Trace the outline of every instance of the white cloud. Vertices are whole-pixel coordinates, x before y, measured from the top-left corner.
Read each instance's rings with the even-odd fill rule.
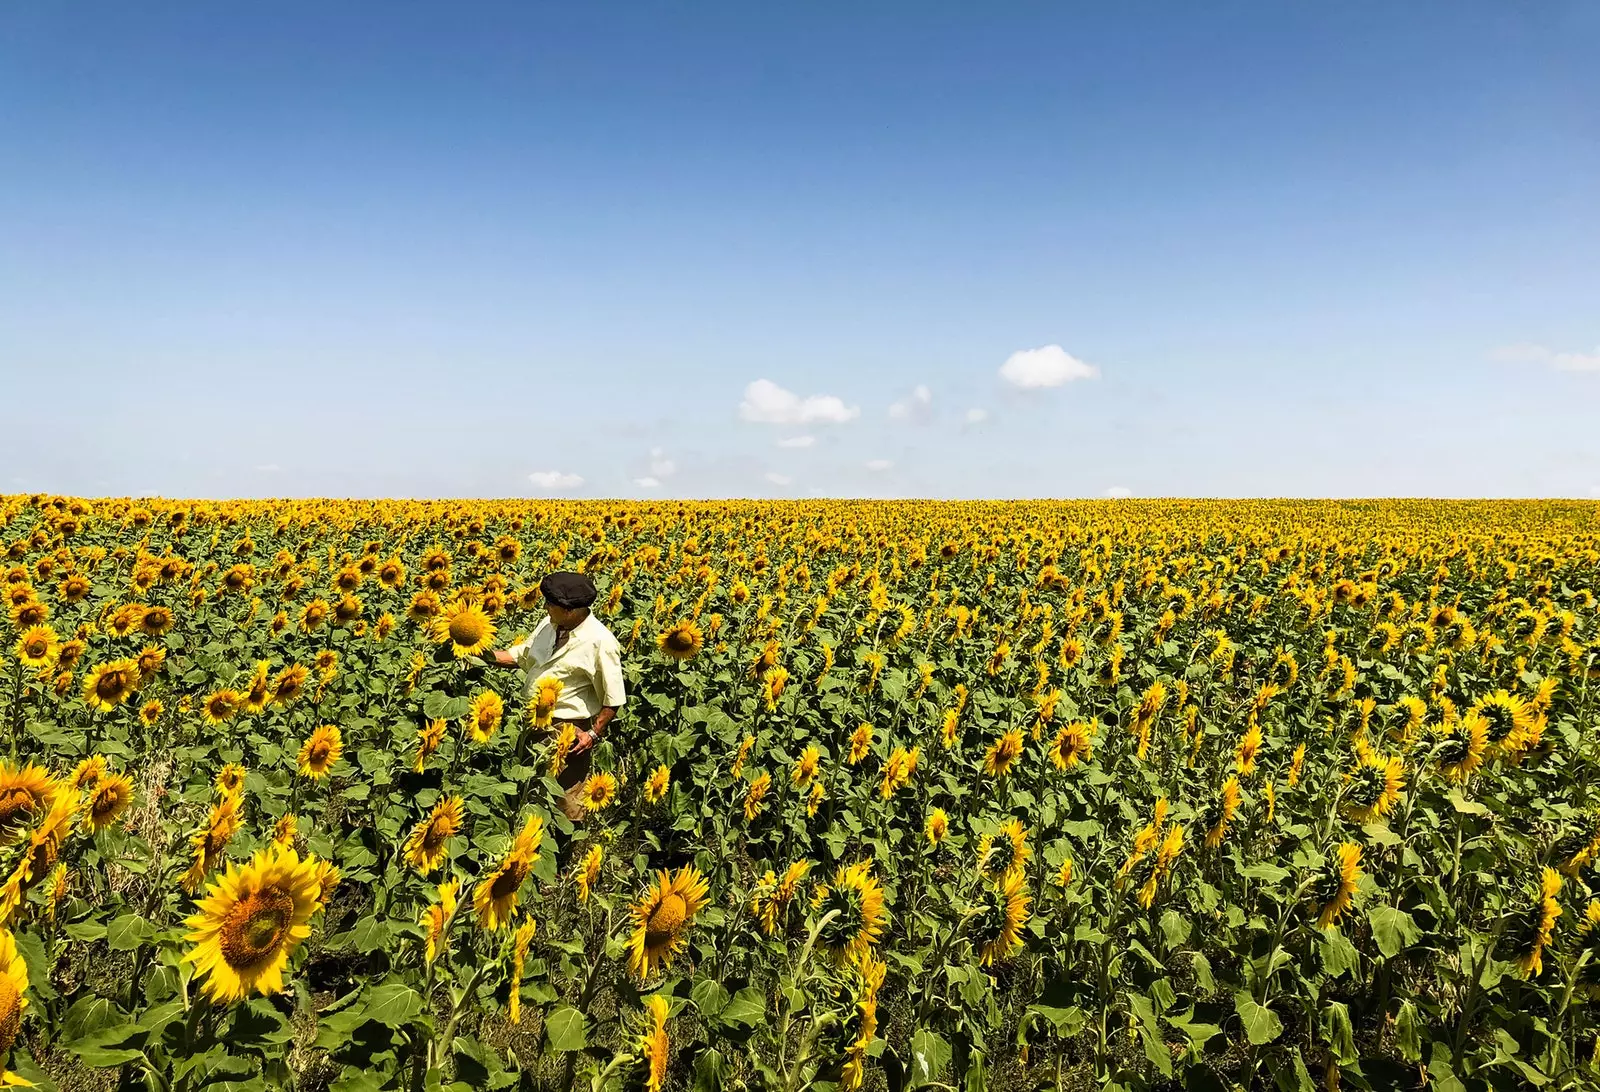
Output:
[[[987,410],[979,407],[974,407],[967,410],[964,419],[966,424],[971,425],[975,425],[980,424],[987,420],[989,415]]]
[[[655,477],[649,476],[634,478],[634,484],[641,488],[656,488],[661,485],[661,481]]]
[[[664,478],[672,476],[677,470],[674,461],[666,457],[664,449],[658,447],[650,449],[651,460],[649,470],[650,476],[654,478]]]
[[[1556,370],[1574,372],[1600,371],[1600,345],[1591,353],[1557,351],[1536,344],[1516,344],[1494,348],[1489,354],[1492,359],[1508,363],[1548,365]]]
[[[999,369],[999,376],[1012,386],[1023,389],[1054,388],[1076,380],[1094,378],[1099,374],[1097,368],[1070,355],[1060,345],[1048,345],[1040,348],[1014,352]]]
[[[775,472],[768,472],[765,476],[766,480],[774,485],[783,486],[790,485],[794,479],[790,476]]]
[[[256,471],[264,473],[274,473],[281,471],[281,465],[274,463],[268,463],[255,466]]]
[[[1133,498],[1133,492],[1130,488],[1123,486],[1112,486],[1105,490],[1104,494],[1107,498],[1118,499]]]
[[[894,464],[891,460],[878,458],[867,461],[865,464],[866,469],[876,472],[886,471],[893,468]]]
[[[546,490],[561,490],[573,488],[582,484],[584,479],[580,475],[552,470],[532,472],[528,475],[529,481],[539,488]]]
[[[932,392],[926,385],[918,384],[908,398],[892,403],[887,410],[891,419],[925,422],[932,417]]]
[[[783,425],[822,423],[844,423],[859,417],[859,407],[846,405],[839,397],[831,395],[814,395],[803,398],[766,379],[761,379],[748,384],[738,410],[741,419],[757,423]]]
[[[792,437],[783,438],[776,441],[776,446],[783,448],[791,448],[795,449],[812,447],[816,441],[813,435],[800,435]]]

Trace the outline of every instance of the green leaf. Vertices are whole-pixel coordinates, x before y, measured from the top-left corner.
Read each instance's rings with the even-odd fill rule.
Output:
[[[110,1068],[146,1058],[140,1049],[118,1047],[104,1047],[68,1043],[67,1048],[87,1066],[98,1068]]]
[[[123,951],[133,951],[140,947],[151,935],[151,927],[145,919],[135,914],[126,914],[116,918],[106,928],[106,942],[112,950]]]
[[[1335,930],[1328,930],[1323,932],[1320,940],[1323,966],[1326,972],[1336,978],[1348,972],[1359,969],[1359,954],[1352,942],[1341,933]]]
[[[1086,1014],[1076,1006],[1058,1007],[1041,1004],[1028,1005],[1028,1011],[1037,1014],[1054,1026],[1058,1035],[1069,1039],[1087,1025],[1088,1019]]]
[[[916,1088],[936,1082],[952,1058],[952,1049],[949,1043],[937,1033],[925,1028],[920,1028],[914,1034],[911,1041],[911,1070],[909,1088]]]
[[[1422,1059],[1422,1045],[1417,1012],[1414,1002],[1406,1000],[1400,1006],[1395,1019],[1396,1047],[1405,1059],[1414,1063]]]
[[[1394,907],[1385,904],[1368,907],[1367,914],[1374,940],[1384,958],[1391,958],[1421,939],[1422,934],[1411,915]]]
[[[1272,1010],[1259,1004],[1248,991],[1239,991],[1235,996],[1235,1006],[1249,1041],[1252,1045],[1260,1046],[1273,1041],[1281,1034],[1283,1029],[1281,1020]]]
[[[1478,816],[1488,815],[1489,811],[1485,806],[1477,802],[1464,799],[1458,790],[1449,792],[1447,798],[1457,813]]]
[[[1170,909],[1163,913],[1159,923],[1160,927],[1169,947],[1175,948],[1187,943],[1191,933],[1191,926],[1188,918],[1174,910]]]
[[[547,1015],[545,1029],[550,1051],[555,1052],[569,1052],[583,1049],[587,1044],[587,1027],[585,1015],[569,1005],[559,1005]]]
[[[416,990],[400,982],[386,982],[371,990],[361,1011],[362,1018],[383,1024],[388,1027],[397,1029],[411,1022],[423,1010],[423,999]]]
[[[753,1027],[766,1017],[766,999],[763,991],[755,987],[745,987],[737,992],[720,1014],[721,1022]]]
[[[1288,870],[1282,867],[1268,863],[1262,862],[1251,865],[1243,870],[1243,875],[1262,883],[1274,887],[1280,885],[1290,874]]]
[[[728,1005],[729,995],[724,987],[714,979],[702,978],[695,982],[691,991],[691,999],[702,1016],[709,1019],[717,1016]]]
[[[1354,1033],[1347,1005],[1341,1002],[1330,1002],[1323,1010],[1321,1017],[1321,1029],[1324,1042],[1328,1044],[1335,1060],[1341,1065],[1350,1065],[1359,1059],[1354,1040]]]
[[[50,958],[39,935],[33,932],[14,933],[14,940],[18,951],[22,956],[27,967],[31,992],[40,1000],[47,1001],[55,999],[58,995],[51,983],[51,975],[54,969],[54,960]]]
[[[359,952],[368,954],[385,949],[389,943],[391,934],[388,923],[375,916],[368,916],[359,920],[349,933],[350,941]]]

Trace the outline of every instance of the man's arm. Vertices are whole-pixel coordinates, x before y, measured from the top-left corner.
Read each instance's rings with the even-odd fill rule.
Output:
[[[488,666],[509,667],[518,667],[518,659],[508,651],[503,649],[487,650],[481,654],[483,660]]]
[[[571,755],[580,755],[598,743],[602,737],[606,727],[614,717],[617,711],[615,707],[603,707],[595,716],[591,728],[578,733],[570,752]]]

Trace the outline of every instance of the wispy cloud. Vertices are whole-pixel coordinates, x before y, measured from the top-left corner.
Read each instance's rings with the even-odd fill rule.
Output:
[[[574,488],[582,484],[584,480],[581,475],[553,470],[531,472],[528,476],[529,481],[538,488],[553,491]]]
[[[817,439],[811,435],[800,435],[792,437],[782,438],[776,441],[776,446],[783,448],[799,449],[812,447]]]
[[[1600,372],[1600,345],[1592,352],[1557,351],[1538,344],[1514,344],[1494,348],[1489,354],[1492,359],[1508,363],[1545,365],[1559,371],[1578,372]]]
[[[859,406],[847,406],[842,399],[833,395],[814,395],[803,398],[767,379],[760,379],[748,384],[738,410],[741,419],[759,424],[790,425],[821,423],[841,424],[859,417]]]

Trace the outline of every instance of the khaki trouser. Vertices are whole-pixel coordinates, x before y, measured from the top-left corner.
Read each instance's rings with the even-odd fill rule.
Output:
[[[569,757],[557,781],[565,791],[559,801],[559,806],[567,818],[574,822],[582,821],[586,813],[582,798],[582,783],[590,774],[593,752],[592,747],[579,756]],[[579,732],[588,731],[592,726],[592,718],[552,721],[552,729],[559,730],[558,725],[571,724]]]

